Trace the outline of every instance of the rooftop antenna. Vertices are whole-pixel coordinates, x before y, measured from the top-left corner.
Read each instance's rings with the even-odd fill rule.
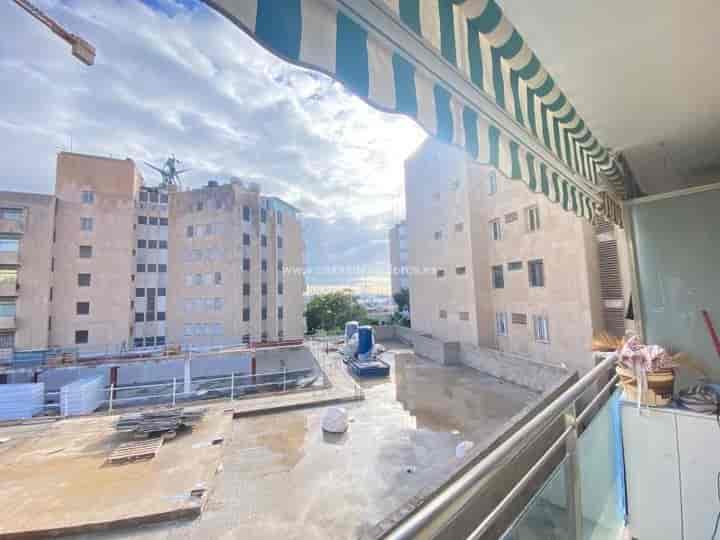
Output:
[[[146,161],[144,163],[151,168],[161,174],[162,180],[161,186],[166,187],[172,185],[181,187],[180,174],[191,170],[190,168],[182,169],[176,167],[182,162],[172,154],[165,162],[161,168],[156,167]]]
[[[48,27],[54,33],[72,46],[72,54],[80,61],[89,66],[93,65],[96,52],[94,47],[88,42],[76,35],[66,30],[60,25],[42,11],[36,7],[28,0],[13,0],[19,7]]]

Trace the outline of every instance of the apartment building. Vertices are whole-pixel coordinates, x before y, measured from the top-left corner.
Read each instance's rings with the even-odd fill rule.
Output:
[[[239,179],[223,185],[213,182],[202,188],[172,194],[170,208],[169,263],[172,269],[169,286],[172,293],[168,300],[168,334],[171,341],[202,345],[258,341],[266,342],[302,337],[303,246],[297,210],[277,198],[261,196],[258,184],[245,185]]]
[[[0,349],[21,348],[45,348],[48,344],[48,329],[50,313],[50,284],[52,240],[56,198],[48,195],[2,191],[0,195]]]
[[[403,289],[409,289],[408,262],[407,225],[404,220],[391,228],[389,232],[390,263],[391,265],[391,294],[395,294],[399,292]]]
[[[239,180],[222,186],[212,182],[200,190],[178,191],[174,185],[147,186],[134,161],[63,152],[58,155],[55,195],[0,192],[0,349],[44,349],[50,347],[76,347],[86,353],[179,343],[236,343],[244,341],[274,341],[303,335],[303,244],[298,210],[276,198],[261,195],[258,185],[245,186]]]
[[[505,178],[493,167],[470,161],[462,151],[429,139],[406,163],[406,196],[409,264],[424,271],[410,275],[411,316],[414,329],[441,339],[485,347],[555,364],[563,364],[583,370],[589,368],[589,351],[593,333],[601,330],[620,335],[624,329],[624,307],[630,292],[627,286],[629,273],[622,238],[608,222],[593,225],[551,202],[544,195],[531,193],[525,184]]]

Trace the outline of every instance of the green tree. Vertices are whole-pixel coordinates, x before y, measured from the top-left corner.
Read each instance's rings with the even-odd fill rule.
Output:
[[[367,318],[367,311],[357,301],[354,297],[348,294],[340,292],[332,292],[313,297],[307,305],[305,311],[308,333],[314,333],[318,330],[322,330],[329,331],[343,328],[346,322],[355,320],[359,321]]]
[[[407,310],[409,311],[410,305],[410,297],[408,288],[401,288],[401,290],[393,295],[393,298],[400,312]]]

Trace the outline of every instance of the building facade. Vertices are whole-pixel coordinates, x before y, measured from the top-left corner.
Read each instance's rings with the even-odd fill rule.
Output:
[[[147,186],[134,161],[62,152],[58,155],[55,196],[0,191],[0,349],[37,349],[74,347],[83,352],[101,352],[170,344],[214,344],[269,341],[303,337],[303,244],[298,210],[274,197],[261,196],[258,185],[245,186],[239,180],[222,186],[212,182],[199,190],[179,191],[173,185]]]
[[[210,344],[258,341],[262,342],[301,338],[303,334],[303,274],[303,243],[297,210],[276,198],[262,196],[256,184],[244,185],[240,180],[222,185],[212,182],[202,188],[172,194],[170,208],[169,263],[173,270],[170,275],[169,320],[169,339],[176,343]]]
[[[391,294],[395,294],[399,292],[403,289],[409,289],[408,260],[407,225],[404,220],[391,228],[389,232],[390,263],[391,265]]]
[[[622,334],[624,327],[623,309],[630,291],[622,285],[629,279],[629,270],[620,236],[609,224],[592,225],[528,189],[526,185],[505,178],[493,167],[470,161],[462,151],[429,139],[406,163],[406,200],[410,266],[426,270],[410,275],[412,325],[415,330],[449,341],[481,346],[554,364],[562,364],[583,370],[589,368],[588,360],[593,333],[606,330],[613,334]]]

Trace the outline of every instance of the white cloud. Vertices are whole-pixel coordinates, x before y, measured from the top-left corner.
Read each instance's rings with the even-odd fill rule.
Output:
[[[71,145],[74,151],[160,162],[172,151],[192,170],[184,179],[187,185],[198,186],[210,179],[236,176],[260,182],[264,191],[284,198],[305,211],[308,264],[368,264],[381,274],[388,261],[386,231],[402,210],[403,162],[425,136],[411,120],[374,110],[325,76],[286,64],[274,57],[219,14],[203,6],[189,9],[171,0],[154,0],[163,9],[154,9],[136,0],[96,2],[89,0],[53,1],[37,2],[46,12],[97,47],[96,65],[86,68],[70,55],[69,46],[8,1],[0,4],[0,81],[4,111],[0,117],[0,136],[4,150],[0,155],[0,188],[45,192],[52,191],[56,152]],[[316,281],[324,279],[316,274],[309,279]],[[155,178],[147,169],[146,179]]]

